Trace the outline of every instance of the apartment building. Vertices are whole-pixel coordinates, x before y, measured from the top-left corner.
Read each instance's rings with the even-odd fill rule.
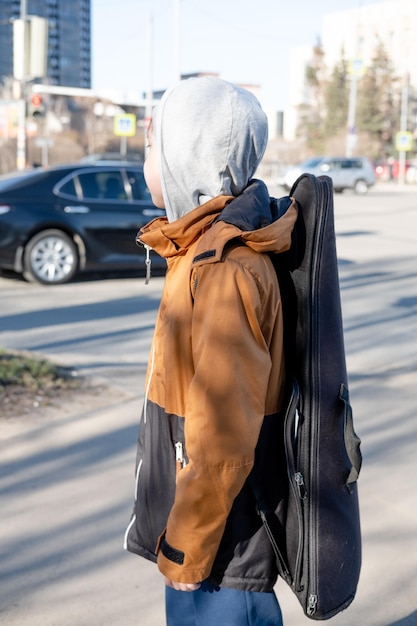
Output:
[[[39,16],[48,19],[48,46],[47,77],[49,84],[86,88],[91,88],[91,31],[90,0],[27,0],[27,14]],[[20,0],[0,0],[0,81],[13,74],[13,20],[19,18],[21,14],[21,5]]]

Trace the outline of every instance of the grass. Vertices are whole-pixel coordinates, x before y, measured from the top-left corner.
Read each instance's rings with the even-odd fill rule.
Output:
[[[54,385],[68,384],[68,379],[70,375],[67,370],[59,367],[45,359],[40,359],[24,354],[0,349],[0,386],[5,387],[11,385],[16,385],[21,386],[33,391],[39,390]]]
[[[47,404],[54,398],[67,391],[80,388],[82,381],[72,369],[58,366],[46,359],[38,358],[31,354],[7,350],[0,348],[0,416],[25,413],[31,407]]]

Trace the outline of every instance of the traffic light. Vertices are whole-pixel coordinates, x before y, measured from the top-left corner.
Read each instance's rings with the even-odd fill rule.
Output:
[[[31,97],[28,114],[34,118],[43,117],[45,113],[45,106],[43,102],[42,96],[38,93],[34,93]]]

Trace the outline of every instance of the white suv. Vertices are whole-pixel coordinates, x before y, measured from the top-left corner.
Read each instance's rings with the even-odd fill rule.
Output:
[[[356,194],[366,194],[369,187],[375,183],[376,179],[374,168],[370,160],[364,157],[354,157],[350,158],[342,157],[315,157],[307,160],[296,167],[289,169],[284,176],[284,186],[290,189],[299,176],[304,173],[310,173],[316,176],[326,175],[332,179],[335,192],[341,192],[345,189],[353,189]]]

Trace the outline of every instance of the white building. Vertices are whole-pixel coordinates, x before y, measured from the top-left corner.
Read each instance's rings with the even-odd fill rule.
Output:
[[[378,41],[382,41],[399,77],[409,74],[411,85],[417,87],[417,8],[417,0],[387,0],[376,4],[359,6],[353,10],[336,11],[325,15],[323,19],[321,39],[326,65],[330,71],[343,55],[347,60],[360,59],[365,69],[373,57]],[[296,48],[291,51],[291,80],[289,108],[285,116],[284,135],[287,140],[295,139],[297,124],[297,108],[300,104],[308,103],[308,93],[305,89],[305,68],[311,61],[312,45],[308,47]]]

